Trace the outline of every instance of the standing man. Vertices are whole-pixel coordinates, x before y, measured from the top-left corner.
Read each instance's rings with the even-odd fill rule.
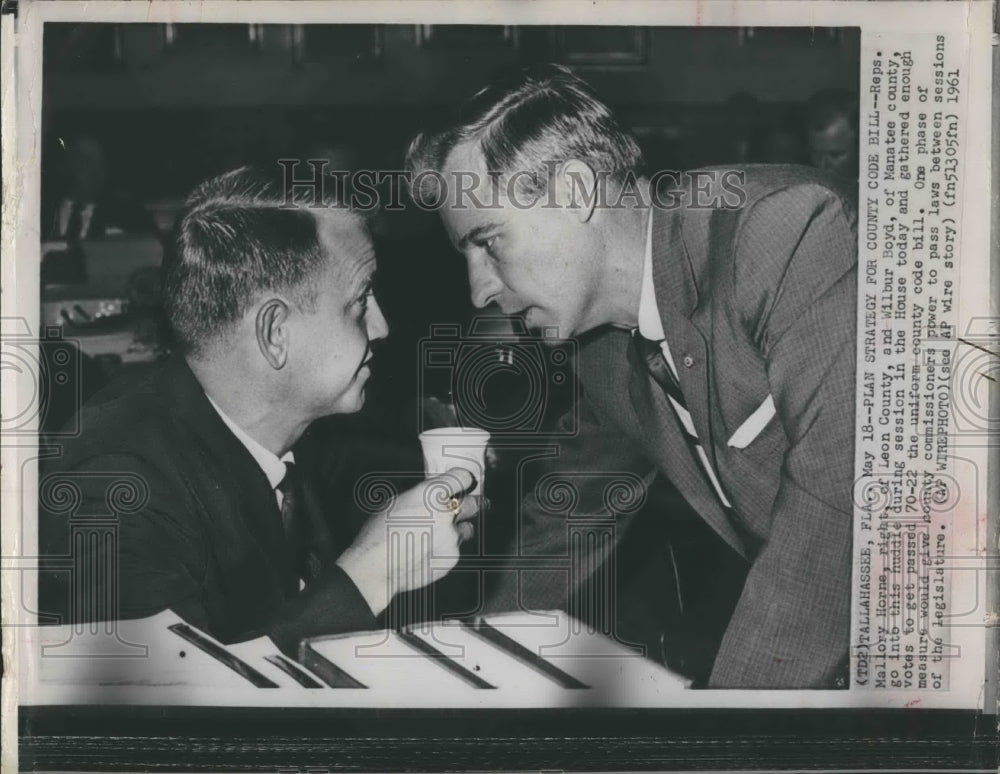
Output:
[[[473,303],[523,317],[530,328],[556,329],[561,337],[582,336],[577,369],[584,395],[575,436],[561,443],[557,467],[571,471],[637,471],[663,474],[715,532],[750,563],[749,574],[711,670],[709,687],[758,688],[833,687],[846,664],[849,638],[854,434],[856,253],[855,219],[845,199],[813,171],[797,167],[751,167],[696,175],[682,198],[657,196],[658,176],[642,177],[638,146],[586,84],[564,68],[545,66],[480,91],[444,130],[418,136],[410,146],[409,164],[419,199],[436,203],[453,243],[466,257]],[[567,524],[528,496],[519,515],[521,556],[567,555]],[[566,605],[566,588],[544,584],[525,569],[514,603],[539,608]]]
[[[384,512],[373,515],[350,545],[336,545],[329,514],[317,500],[310,460],[292,450],[314,418],[361,410],[370,373],[371,342],[387,336],[388,328],[372,290],[376,256],[363,218],[344,208],[308,209],[286,200],[282,186],[245,167],[205,182],[189,197],[164,267],[164,301],[178,349],[165,366],[131,389],[114,384],[82,408],[79,432],[41,474],[41,611],[75,621],[143,617],[168,608],[226,643],[269,634],[285,651],[294,651],[302,637],[377,628],[377,619],[395,594],[424,586],[457,562],[459,541],[470,536],[475,499],[462,496],[475,485],[469,472],[455,469],[402,494]],[[393,519],[426,521],[433,537],[411,556],[397,557],[389,550]],[[110,511],[118,519],[112,534],[98,534]]]

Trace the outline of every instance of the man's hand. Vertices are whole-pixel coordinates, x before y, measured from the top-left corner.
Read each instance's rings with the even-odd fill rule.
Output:
[[[432,477],[398,496],[388,508],[370,517],[354,542],[336,561],[356,585],[375,615],[379,615],[396,594],[424,587],[450,571],[458,562],[460,544],[473,536],[475,519],[481,508],[481,498],[467,494],[476,484],[473,474],[461,468],[452,468],[443,474]]]

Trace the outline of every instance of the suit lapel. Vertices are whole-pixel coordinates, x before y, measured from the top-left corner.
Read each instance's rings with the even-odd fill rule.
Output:
[[[654,387],[645,365],[640,363],[633,347],[627,346],[630,369],[629,395],[646,438],[646,446],[653,451],[654,461],[685,499],[728,544],[741,555],[746,555],[746,545],[722,509],[716,494],[709,486],[683,435],[682,428],[675,412],[660,389]]]
[[[681,213],[653,208],[652,261],[654,288],[662,325],[688,409],[702,445],[712,464],[718,472],[713,440],[710,401],[709,352],[705,335],[695,322],[698,318],[699,300],[697,274],[681,235]],[[674,441],[670,456],[683,458],[682,465],[673,459],[670,464],[684,469],[683,486],[679,480],[674,482],[688,500],[723,538],[741,554],[746,552],[744,542],[733,527],[687,445],[681,436],[678,420],[669,404],[657,394],[653,400],[648,399],[650,380],[642,368],[641,384],[631,389],[636,410],[645,414],[646,426],[662,426],[668,421],[679,429],[670,435]],[[651,410],[659,416],[647,416]]]
[[[709,398],[709,354],[705,336],[695,323],[699,299],[695,271],[681,234],[681,219],[680,214],[653,209],[654,220],[652,254],[654,286],[663,329],[678,372],[678,377],[688,409],[706,452],[715,466],[715,459]]]
[[[228,513],[216,513],[212,516],[219,519],[239,519],[243,524],[235,524],[235,531],[253,546],[280,579],[280,587],[297,593],[297,573],[293,568],[281,523],[276,499],[266,475],[243,444],[234,436],[211,405],[196,378],[182,358],[178,357],[168,365],[167,388],[177,412],[187,431],[196,435],[206,449],[211,463],[224,469],[226,481],[216,482],[229,490],[224,493]]]

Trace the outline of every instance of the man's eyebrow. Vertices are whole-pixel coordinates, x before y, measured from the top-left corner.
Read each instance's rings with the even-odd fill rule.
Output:
[[[359,292],[366,292],[372,288],[376,281],[376,270],[374,270],[367,272],[359,277],[359,279],[355,284],[355,286]]]
[[[366,291],[374,284],[377,271],[377,266],[373,260],[360,267],[360,271],[355,271],[349,282],[349,287],[352,294],[359,294],[363,291]]]
[[[463,250],[467,247],[469,243],[479,238],[485,233],[499,228],[499,224],[495,222],[490,222],[472,228],[459,242],[458,249]]]

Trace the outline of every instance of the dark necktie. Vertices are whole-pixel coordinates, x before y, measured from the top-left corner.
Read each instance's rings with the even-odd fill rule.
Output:
[[[722,489],[721,484],[701,443],[694,428],[680,384],[665,358],[660,343],[643,337],[636,329],[633,333],[632,339],[641,361],[645,363],[653,379],[660,385],[679,420],[685,438],[698,467],[702,470],[709,485],[715,492],[723,508],[728,511],[732,506]]]
[[[310,533],[301,486],[301,477],[293,462],[285,462],[286,474],[276,488],[283,494],[280,512],[283,530],[293,566],[299,576],[308,582],[314,579],[319,572],[319,561],[317,556],[309,550]]]

